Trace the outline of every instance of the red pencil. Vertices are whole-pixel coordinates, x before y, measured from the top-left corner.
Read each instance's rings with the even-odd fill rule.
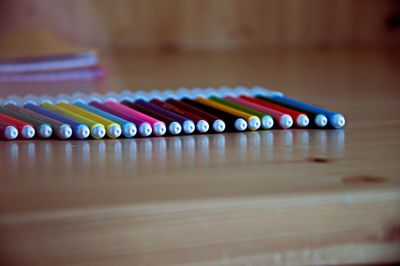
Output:
[[[303,113],[287,108],[283,107],[279,105],[268,102],[258,99],[244,95],[240,95],[239,98],[247,100],[265,107],[273,109],[289,115],[292,117],[295,123],[298,127],[304,127],[308,126],[309,122],[309,119],[307,115]]]
[[[196,122],[196,128],[199,132],[204,133],[208,131],[209,129],[209,125],[207,121],[203,118],[197,115],[185,110],[178,107],[172,104],[165,102],[163,102],[157,99],[154,99],[150,101],[150,102],[168,110],[175,113],[187,118],[188,118]]]
[[[284,129],[290,128],[293,124],[293,120],[291,116],[287,114],[281,112],[274,109],[259,105],[259,104],[246,100],[246,99],[229,96],[227,96],[223,98],[229,101],[237,103],[247,107],[272,116],[276,123],[275,124]]]
[[[18,134],[18,130],[13,126],[7,123],[4,123],[0,121],[0,138],[2,138],[6,140],[12,140],[16,138],[17,138]]]
[[[26,139],[30,139],[34,137],[35,133],[35,130],[33,126],[32,125],[14,118],[10,116],[0,113],[0,122],[11,125],[17,128],[21,136]]]
[[[186,103],[171,98],[166,100],[166,102],[174,105],[184,110],[186,110],[192,113],[204,118],[209,124],[212,124],[212,127],[215,132],[222,132],[225,130],[226,126],[224,121],[217,117],[200,109]]]

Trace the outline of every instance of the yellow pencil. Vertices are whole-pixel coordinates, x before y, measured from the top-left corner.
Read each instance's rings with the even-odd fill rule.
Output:
[[[74,105],[69,104],[64,102],[59,102],[57,106],[65,109],[97,122],[102,124],[106,127],[107,133],[107,135],[111,138],[117,138],[121,135],[122,131],[121,126],[118,124],[110,120],[79,107]]]
[[[234,115],[242,118],[246,120],[248,124],[248,128],[251,130],[256,130],[261,127],[261,122],[259,118],[256,116],[228,106],[219,103],[202,97],[198,97],[194,100],[202,104],[208,105],[209,106]]]
[[[105,127],[102,124],[87,118],[75,113],[49,103],[50,102],[45,102],[41,104],[42,106],[43,107],[56,112],[64,115],[81,123],[85,124],[90,127],[90,129],[92,137],[96,139],[100,139],[104,137],[106,133]]]

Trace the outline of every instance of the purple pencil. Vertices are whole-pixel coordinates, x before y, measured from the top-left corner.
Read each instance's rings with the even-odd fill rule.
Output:
[[[179,122],[182,126],[183,131],[187,134],[189,134],[193,133],[195,129],[195,125],[193,121],[187,118],[170,111],[157,105],[147,102],[143,100],[136,100],[135,103],[149,109],[153,110],[173,119]]]

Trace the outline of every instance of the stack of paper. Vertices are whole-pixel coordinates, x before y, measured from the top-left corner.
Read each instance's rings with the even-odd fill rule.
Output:
[[[75,46],[58,39],[48,31],[44,30],[37,31],[23,34],[18,33],[0,38],[0,82],[4,83],[27,82],[56,82],[79,81],[90,81],[105,79],[105,70],[100,64],[97,51],[93,49],[87,49]]]

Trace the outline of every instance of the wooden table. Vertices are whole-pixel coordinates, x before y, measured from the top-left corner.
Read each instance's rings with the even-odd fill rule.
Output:
[[[30,141],[0,142],[0,259],[6,265],[288,265],[371,263],[400,261],[400,52],[393,50],[340,50],[336,51],[256,51],[237,53],[196,53],[170,54],[123,52],[104,55],[110,70],[109,82],[87,89],[103,91],[126,88],[176,88],[180,86],[261,85],[270,86],[298,98],[343,112],[349,122],[344,130],[281,130],[126,140],[74,141]],[[53,85],[40,92],[55,93]],[[14,92],[24,94],[28,90],[16,88]]]

